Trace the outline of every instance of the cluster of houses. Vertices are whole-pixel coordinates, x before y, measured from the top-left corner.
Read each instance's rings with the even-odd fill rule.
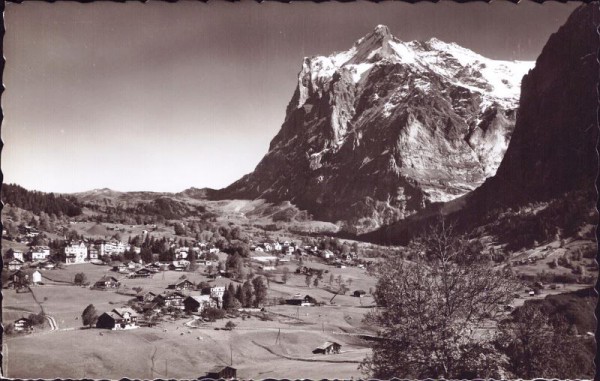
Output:
[[[6,229],[2,229],[2,238],[11,241],[19,242],[24,244],[28,244],[33,241],[34,238],[41,234],[41,231],[31,226],[26,226],[22,225],[18,227],[18,235],[15,237],[10,235]],[[7,221],[13,221],[9,218],[7,218]]]
[[[70,242],[65,246],[64,251],[66,259],[66,264],[77,264],[89,262],[98,262],[103,257],[108,256],[119,255],[124,253],[131,248],[130,245],[125,244],[118,240],[113,239],[111,240],[97,240],[88,244],[84,241],[80,241]],[[138,253],[141,249],[137,248]]]
[[[249,248],[253,251],[260,252],[270,252],[288,254],[293,254],[300,251],[301,253],[300,247],[296,243],[287,241],[281,243],[277,241],[275,242],[266,241],[252,246]]]
[[[100,258],[106,255],[115,255],[122,254],[131,247],[117,240],[99,240],[89,244],[84,241],[69,242],[64,248],[65,260],[65,264],[70,265],[91,262],[101,262]],[[57,265],[51,261],[51,249],[47,246],[33,246],[25,253],[20,250],[12,250],[12,258],[8,261],[6,265],[9,270],[19,270],[27,261],[35,267],[53,268]]]
[[[321,250],[316,246],[307,245],[301,246],[293,242],[275,242],[267,241],[250,247],[253,252],[252,259],[258,262],[265,262],[269,265],[264,265],[260,268],[266,271],[275,269],[275,266],[269,266],[270,264],[290,261],[292,255],[297,255],[302,256],[309,255],[319,257],[329,264],[341,268],[348,266],[356,266],[360,268],[365,268],[365,263],[359,257],[357,253],[353,252],[336,254],[332,251],[327,249]]]
[[[160,313],[163,309],[184,311],[193,314],[202,313],[206,307],[221,308],[226,287],[222,286],[205,287],[200,289],[193,283],[185,279],[173,284],[169,285],[164,293],[157,293],[150,291],[144,292],[140,291],[136,296],[136,302],[133,308],[118,308],[101,314],[95,327],[116,330],[137,328],[139,321],[139,313]],[[115,277],[105,276],[95,282],[92,288],[100,290],[119,288],[120,283]],[[187,296],[184,292],[191,293]],[[199,291],[196,295],[193,291]]]
[[[18,289],[32,285],[34,286],[42,284],[42,274],[37,270],[34,271],[30,270],[19,269],[10,273],[8,277],[8,281],[2,285],[5,288],[11,288]]]
[[[50,254],[50,248],[46,246],[33,246],[25,253],[20,250],[11,250],[12,254],[12,258],[5,263],[9,271],[15,271],[21,269],[25,263],[25,262],[40,263],[48,261]]]

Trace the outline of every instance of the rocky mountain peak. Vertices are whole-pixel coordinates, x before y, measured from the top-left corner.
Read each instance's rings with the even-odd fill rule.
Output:
[[[388,58],[393,55],[393,50],[389,42],[394,39],[388,27],[384,25],[378,25],[373,31],[355,42],[352,49],[353,57],[344,64],[356,64],[374,62],[384,58]]]
[[[290,201],[321,219],[335,222],[341,220],[350,225],[369,229],[405,218],[433,202],[447,201],[467,193],[496,172],[512,134],[518,101],[521,77],[533,66],[531,62],[495,61],[452,43],[437,40],[404,42],[394,37],[386,26],[380,25],[356,42],[350,49],[329,55],[304,58],[296,90],[288,106],[285,120],[279,132],[271,142],[269,151],[253,172],[217,194],[220,198],[265,198],[271,201]]]

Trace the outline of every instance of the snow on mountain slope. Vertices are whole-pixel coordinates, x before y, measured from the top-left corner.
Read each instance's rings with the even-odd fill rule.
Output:
[[[285,120],[279,132],[272,140],[267,154],[252,173],[217,193],[218,197],[265,198],[274,201],[292,201],[319,218],[331,221],[342,221],[348,226],[367,230],[405,218],[433,202],[448,201],[471,191],[497,170],[511,137],[519,99],[521,77],[533,66],[532,62],[515,62],[491,60],[455,44],[437,40],[403,42],[392,35],[387,27],[379,25],[372,32],[355,42],[349,50],[325,56],[308,57],[303,60],[296,90],[288,106]]]

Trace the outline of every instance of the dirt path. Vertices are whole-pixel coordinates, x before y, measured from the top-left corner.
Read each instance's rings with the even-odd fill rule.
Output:
[[[53,331],[58,330],[58,326],[56,322],[55,318],[49,315],[45,315],[46,320],[47,319],[50,326],[52,332]]]

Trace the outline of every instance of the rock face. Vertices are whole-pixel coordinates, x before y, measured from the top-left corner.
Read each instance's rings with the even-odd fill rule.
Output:
[[[600,67],[596,58],[600,43],[596,29],[600,22],[598,2],[578,7],[562,27],[549,38],[533,69],[523,78],[518,116],[510,145],[495,176],[486,180],[484,184],[461,199],[441,205],[437,205],[399,222],[363,236],[365,240],[405,245],[412,237],[437,219],[440,213],[466,231],[470,231],[486,220],[486,214],[495,209],[518,207],[530,202],[558,200],[563,198],[566,192],[578,193],[586,196],[576,199],[578,203],[588,203],[584,207],[591,209],[597,204],[595,187],[598,168],[598,158],[596,149],[598,141],[598,128],[597,115],[598,105],[597,86]]]
[[[523,78],[519,114],[512,140],[496,176],[488,180],[476,193],[474,197],[489,205],[499,202],[510,204],[533,200],[545,200],[559,197],[564,192],[576,190],[593,191],[598,168],[598,161],[596,149],[598,134],[597,111],[598,107],[597,86],[599,69],[597,53],[600,46],[596,29],[600,23],[600,13],[596,2],[576,9],[565,24],[549,39],[537,61],[534,69]]]
[[[496,61],[488,59],[458,45],[437,40],[404,42],[392,36],[387,27],[379,25],[369,34],[356,42],[350,50],[328,56],[305,58],[298,76],[298,84],[287,110],[286,118],[279,132],[272,141],[268,152],[254,171],[216,194],[216,198],[264,198],[271,201],[287,200],[308,211],[316,218],[331,221],[344,221],[362,231],[400,220],[434,202],[447,201],[469,192],[495,173],[509,143],[514,126],[522,76],[532,67],[533,63]]]

